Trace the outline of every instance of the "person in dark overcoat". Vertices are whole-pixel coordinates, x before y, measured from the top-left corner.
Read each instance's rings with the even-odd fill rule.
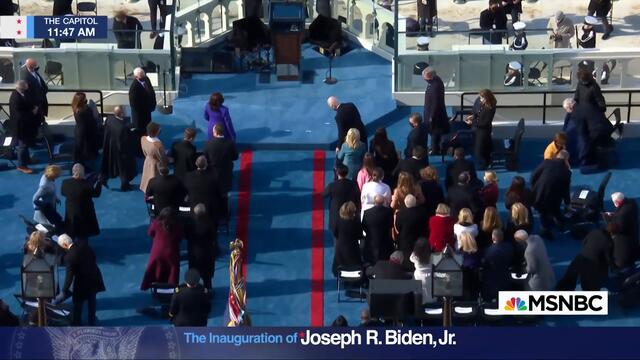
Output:
[[[196,159],[196,170],[186,174],[184,181],[184,185],[187,191],[187,199],[192,211],[197,204],[204,204],[210,217],[217,221],[220,215],[224,212],[222,208],[228,206],[223,200],[224,198],[214,170],[209,169],[207,159],[203,154]]]
[[[62,262],[66,268],[66,274],[64,283],[61,293],[53,300],[56,304],[71,296],[73,303],[73,311],[72,326],[81,326],[81,315],[84,302],[88,302],[88,326],[96,326],[96,294],[106,290],[101,272],[97,264],[95,253],[87,243],[74,242],[68,235],[64,234],[59,237],[58,242],[67,252],[63,255]]]
[[[486,169],[491,163],[492,141],[492,124],[496,111],[496,107],[497,101],[490,89],[483,89],[480,92],[473,105],[473,114],[466,118],[467,123],[471,125],[475,132],[475,141],[474,145],[476,161],[480,170]]]
[[[46,81],[40,76],[38,62],[34,59],[28,58],[25,62],[20,71],[20,79],[28,82],[28,88],[25,94],[29,100],[36,108],[36,118],[38,125],[43,122],[45,117],[48,116],[48,98],[47,100],[48,87]]]
[[[217,249],[217,222],[213,221],[204,204],[197,204],[193,209],[193,220],[191,226],[185,227],[185,235],[187,242],[189,268],[194,268],[201,274],[204,286],[207,290],[212,290],[212,280],[214,276],[215,264],[215,260]]]
[[[93,111],[88,105],[86,94],[81,92],[75,94],[71,104],[76,124],[74,130],[74,143],[73,162],[82,164],[88,172],[92,172],[96,170],[95,162],[99,154],[100,143],[98,125],[96,120],[93,115]]]
[[[338,136],[336,148],[338,152],[345,141],[346,136],[349,129],[354,128],[358,130],[360,134],[360,140],[367,146],[368,142],[367,131],[356,106],[352,103],[341,103],[336,97],[332,96],[328,98],[327,103],[330,108],[336,112],[335,119],[337,127]]]
[[[157,103],[155,91],[151,82],[142,68],[138,68],[134,69],[134,79],[132,82],[129,91],[129,102],[131,109],[131,116],[133,124],[140,136],[146,135],[146,130],[147,126],[152,120],[151,113],[155,110]]]
[[[396,214],[394,226],[397,232],[397,246],[398,250],[402,251],[407,264],[417,239],[421,237],[426,237],[428,230],[427,214],[423,205],[417,205],[415,196],[409,194],[404,198],[405,207],[400,209]]]
[[[195,162],[197,155],[197,151],[193,142],[196,136],[196,130],[192,128],[187,128],[184,132],[183,140],[175,142],[171,145],[170,156],[173,160],[174,168],[174,175],[175,175],[182,180],[184,180],[186,174],[196,169]]]
[[[104,182],[111,178],[119,177],[121,185],[120,188],[123,192],[128,190],[130,181],[137,175],[135,156],[137,145],[137,138],[132,130],[129,120],[124,117],[124,112],[121,106],[114,107],[114,114],[108,116],[105,122],[101,174],[102,172]]]
[[[432,67],[427,67],[422,74],[423,79],[428,83],[425,91],[424,104],[424,113],[423,120],[428,125],[431,135],[431,153],[435,155],[440,153],[441,139],[443,134],[449,133],[449,118],[446,110],[445,95],[445,86],[442,80],[436,73]]]
[[[343,267],[351,269],[356,269],[362,266],[362,260],[358,241],[362,238],[362,227],[358,211],[354,202],[348,201],[341,206],[339,212],[339,217],[334,234],[335,239],[335,246],[334,257],[332,267],[333,274],[337,277],[339,276],[338,268]]]
[[[366,235],[364,244],[363,255],[364,261],[369,264],[374,265],[377,261],[388,259],[394,249],[394,246],[391,234],[391,228],[393,225],[393,210],[384,205],[384,197],[380,195],[376,195],[374,199],[375,205],[371,208],[364,211],[362,222],[363,229]]]
[[[565,206],[570,206],[570,196],[571,172],[568,163],[568,152],[565,150],[561,150],[555,159],[544,160],[534,171],[531,176],[531,181],[533,196],[533,207],[540,213],[541,227],[541,236],[548,239],[552,238],[551,230],[555,224],[563,224],[564,216],[561,211],[561,205],[564,200]]]
[[[174,290],[169,311],[169,316],[173,325],[182,327],[187,326],[207,326],[208,315],[211,309],[210,291],[199,284],[200,275],[196,269],[190,268],[185,275],[185,283]]]
[[[92,198],[100,196],[102,187],[99,182],[91,183],[85,179],[85,172],[84,167],[80,164],[74,164],[72,170],[72,178],[64,180],[61,186],[61,194],[66,198],[65,205],[65,227],[67,234],[76,240],[86,241],[88,237],[98,235],[100,230]]]
[[[587,234],[582,243],[582,247],[570,264],[563,277],[557,284],[556,290],[561,291],[574,291],[579,280],[583,291],[600,291],[608,279],[609,267],[612,263],[612,240],[610,231],[615,225],[610,224],[607,229],[594,229]]]
[[[330,198],[329,221],[329,230],[334,234],[338,231],[336,230],[340,209],[344,203],[351,201],[359,208],[360,202],[360,192],[356,182],[347,178],[348,172],[348,168],[340,163],[337,167],[336,172],[338,179],[328,185],[324,192],[323,196]]]
[[[17,141],[12,143],[17,144],[18,156],[18,170],[28,174],[34,172],[28,167],[31,161],[29,147],[34,146],[38,132],[39,123],[36,117],[37,110],[27,95],[28,83],[23,80],[19,80],[16,84],[16,89],[12,91],[9,100],[10,120],[9,127],[11,136],[16,137]]]

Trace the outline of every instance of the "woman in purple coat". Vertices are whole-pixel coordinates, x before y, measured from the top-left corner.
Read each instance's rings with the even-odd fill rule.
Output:
[[[217,124],[223,125],[224,129],[224,137],[236,141],[236,135],[230,116],[228,108],[222,105],[224,101],[223,95],[218,92],[214,92],[210,97],[209,101],[205,107],[204,115],[204,119],[208,121],[208,125],[207,136],[210,141],[213,137],[213,127]]]
[[[176,217],[174,210],[170,207],[165,207],[153,221],[148,230],[148,235],[152,237],[152,245],[149,259],[141,286],[141,290],[146,290],[150,288],[151,284],[155,282],[162,283],[179,284],[180,260],[179,243],[183,236],[183,229]]]

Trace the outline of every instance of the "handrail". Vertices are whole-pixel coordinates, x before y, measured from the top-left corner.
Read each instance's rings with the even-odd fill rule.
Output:
[[[104,98],[102,90],[92,89],[49,89],[48,93],[75,93],[79,92],[95,94],[99,94],[99,99],[96,103],[100,110],[100,116],[103,117],[104,115]],[[64,105],[71,106],[71,101],[61,103],[56,103],[48,102],[48,105],[55,106],[62,106]],[[0,93],[9,93],[13,91],[13,89],[0,88]],[[9,105],[9,102],[0,102],[0,108],[4,105]]]
[[[507,95],[511,96],[522,95],[526,96],[537,95],[542,95],[542,109],[543,113],[542,124],[546,124],[546,112],[547,108],[561,108],[563,105],[547,105],[547,94],[568,94],[573,95],[576,90],[549,90],[547,91],[533,91],[519,92],[497,91],[492,92],[495,95]],[[602,94],[626,94],[628,95],[626,104],[615,104],[617,108],[621,106],[627,108],[627,118],[626,122],[630,124],[631,114],[631,107],[640,107],[640,103],[632,103],[632,95],[635,93],[640,94],[640,90],[602,90]],[[464,92],[460,94],[460,111],[463,111],[465,107],[472,107],[469,105],[465,105],[464,100],[466,95],[477,95],[479,92]],[[497,105],[496,108],[534,108],[539,109],[541,105]]]

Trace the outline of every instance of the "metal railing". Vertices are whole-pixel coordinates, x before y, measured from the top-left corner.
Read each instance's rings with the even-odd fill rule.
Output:
[[[48,106],[51,107],[65,106],[71,108],[71,101],[74,94],[78,92],[82,92],[86,94],[88,100],[94,100],[101,116],[104,116],[104,96],[102,90],[92,89],[49,89],[47,95]],[[13,89],[0,88],[0,108],[2,108],[9,105],[9,98]],[[50,97],[49,94],[54,94],[57,93],[59,94],[68,92],[69,96],[65,102],[59,101],[49,101]],[[95,94],[98,96],[88,96],[91,94]]]
[[[516,93],[515,92],[497,91],[492,93],[497,96],[506,95],[511,97],[516,96],[525,96],[529,97],[537,95],[541,96],[541,104],[523,105],[496,105],[497,109],[542,109],[542,123],[546,124],[548,108],[562,108],[562,104],[549,103],[548,95],[558,95],[565,94],[569,97],[573,97],[575,91],[568,90],[566,91],[536,91]],[[640,94],[640,90],[602,90],[603,95],[612,94],[625,94],[627,99],[625,102],[607,102],[607,107],[626,108],[627,112],[626,122],[630,124],[631,118],[631,109],[640,107],[640,102],[633,102],[633,94]],[[460,94],[460,107],[459,112],[463,114],[465,109],[474,106],[465,101],[465,96],[473,95],[475,99],[479,94],[476,92],[464,92]]]

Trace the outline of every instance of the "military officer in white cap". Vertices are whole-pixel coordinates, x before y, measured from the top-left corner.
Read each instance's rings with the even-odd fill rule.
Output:
[[[582,28],[582,34],[578,39],[578,46],[586,49],[589,48],[596,48],[596,32],[594,26],[600,25],[600,21],[596,17],[590,16],[586,16]]]
[[[420,36],[422,37],[418,37],[417,41],[417,45],[418,51],[429,51],[429,48],[430,38],[425,36]]]
[[[525,31],[526,25],[524,22],[518,21],[513,24],[513,26],[515,33],[514,39],[510,46],[510,50],[526,50],[528,43]]]
[[[522,69],[522,64],[517,61],[513,61],[509,63],[507,72],[505,76],[504,82],[504,86],[511,87],[518,87],[523,86]]]

